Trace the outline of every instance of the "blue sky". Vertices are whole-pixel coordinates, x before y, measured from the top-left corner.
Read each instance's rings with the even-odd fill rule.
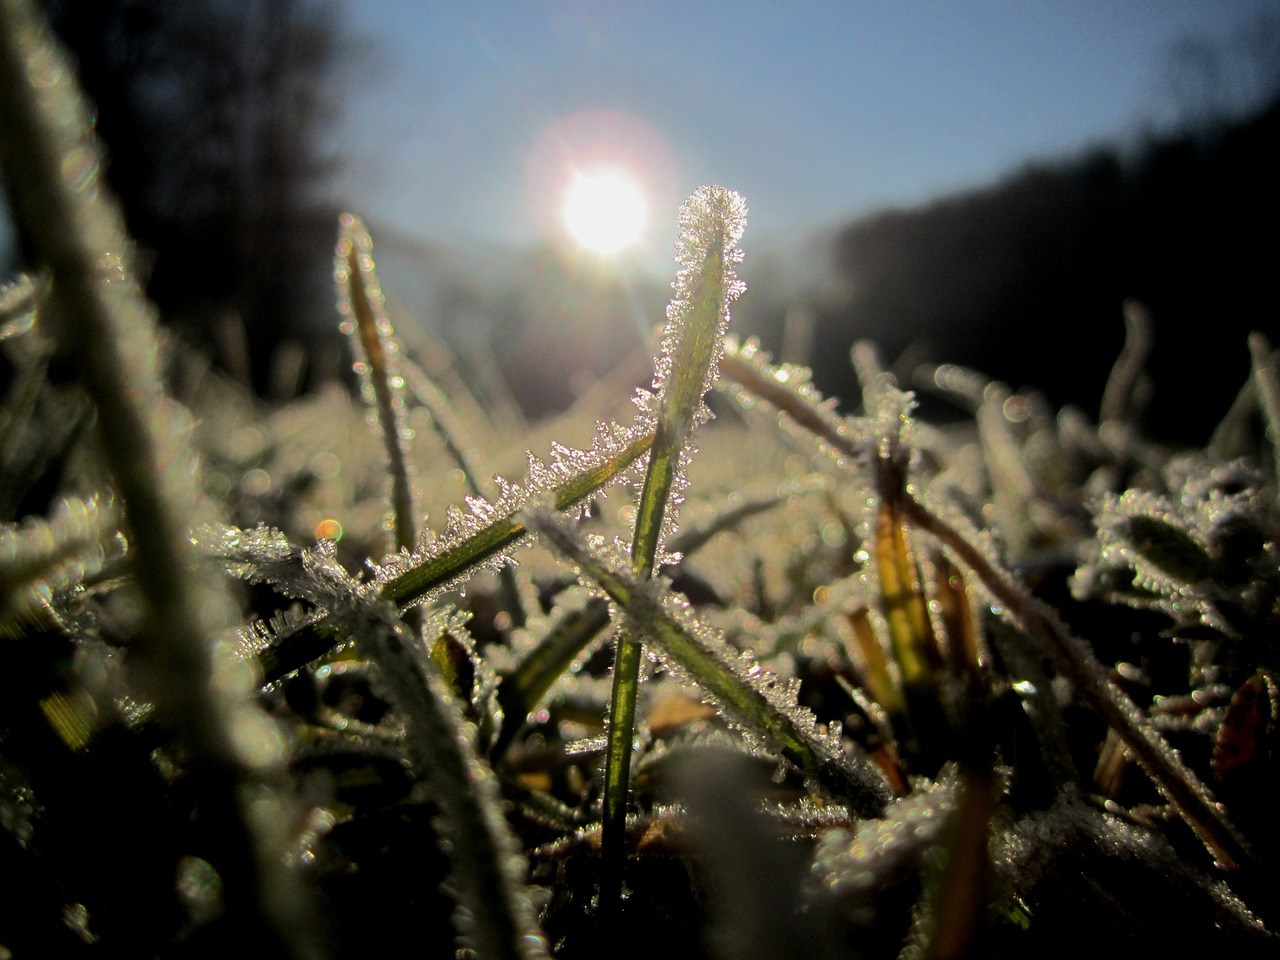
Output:
[[[357,0],[342,13],[365,45],[348,81],[340,145],[350,163],[339,184],[349,201],[374,220],[429,239],[476,239],[522,245],[538,235],[537,196],[549,189],[530,172],[549,141],[572,129],[574,137],[615,139],[655,185],[653,226],[645,239],[650,253],[667,258],[679,199],[701,183],[718,182],[743,192],[751,209],[749,234],[761,241],[790,241],[878,207],[922,201],[941,192],[987,181],[1029,160],[1123,138],[1167,121],[1173,108],[1167,81],[1173,45],[1186,36],[1225,40],[1274,4],[1261,0],[868,0],[864,2],[627,2],[600,0],[440,3]]]

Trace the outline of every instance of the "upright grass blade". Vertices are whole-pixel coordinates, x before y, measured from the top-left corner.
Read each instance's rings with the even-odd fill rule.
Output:
[[[130,650],[130,672],[161,718],[177,731],[191,753],[202,810],[218,851],[230,927],[243,940],[292,956],[312,955],[315,948],[278,840],[286,834],[286,796],[274,778],[280,756],[259,746],[276,742],[270,720],[247,700],[253,683],[231,682],[239,675],[219,632],[232,628],[234,605],[213,577],[196,577],[196,556],[185,532],[196,506],[196,471],[189,445],[190,415],[164,393],[158,370],[158,345],[153,312],[130,273],[130,246],[119,211],[101,183],[101,154],[71,69],[28,0],[2,0],[0,11],[0,161],[17,216],[34,254],[47,265],[52,281],[49,329],[96,404],[103,449],[129,522],[132,562],[145,612],[144,638]]]
[[[655,372],[653,401],[656,405],[657,430],[637,510],[636,527],[631,551],[636,575],[647,576],[652,570],[662,537],[674,527],[674,509],[669,509],[669,500],[684,484],[682,465],[691,431],[710,416],[702,398],[714,379],[729,318],[729,305],[743,290],[732,269],[742,258],[736,246],[745,228],[746,205],[739,195],[720,187],[702,187],[683,204],[679,220],[681,232],[677,249],[682,268],[677,278]]]
[[[941,675],[943,664],[920,569],[909,543],[904,501],[907,496],[905,455],[892,454],[875,459],[878,499],[872,536],[879,602],[907,708],[906,741],[931,775],[937,771],[950,753],[952,733],[942,698]]]
[[[417,546],[417,517],[412,488],[412,466],[407,454],[407,429],[405,423],[405,380],[397,368],[399,345],[384,307],[384,299],[376,277],[371,238],[362,220],[354,215],[344,212],[339,218],[339,239],[336,250],[334,272],[342,330],[353,337],[357,359],[354,365],[359,376],[365,400],[374,410],[385,448],[392,485],[391,507],[388,518],[396,550],[411,551]]]
[[[642,580],[651,576],[663,538],[674,526],[674,507],[684,482],[684,461],[688,454],[687,442],[694,427],[710,416],[702,398],[714,379],[722,341],[729,319],[728,304],[742,291],[732,266],[742,258],[736,246],[745,228],[746,205],[740,196],[719,186],[700,187],[682,206],[677,254],[682,265],[668,310],[662,345],[656,366],[653,397],[648,398],[656,408],[656,430],[638,506],[631,552],[633,573]],[[600,902],[602,909],[611,910],[620,899],[631,754],[642,645],[628,625],[618,635],[614,666],[606,749]]]
[[[1125,338],[1122,349],[1113,366],[1105,386],[1100,406],[1099,422],[1135,422],[1141,412],[1139,395],[1146,362],[1153,346],[1153,326],[1150,314],[1140,302],[1131,299],[1124,302]]]
[[[879,503],[876,514],[874,545],[880,589],[880,602],[887,625],[893,651],[909,701],[913,705],[919,700],[936,700],[937,694],[933,670],[926,652],[932,641],[932,631],[917,565],[907,543],[907,530],[903,522],[901,505],[902,487],[899,478],[889,470],[883,470]]]

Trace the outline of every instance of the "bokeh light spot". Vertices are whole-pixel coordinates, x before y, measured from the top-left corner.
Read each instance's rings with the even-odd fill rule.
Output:
[[[314,535],[317,540],[324,539],[330,539],[336,541],[341,541],[344,532],[342,524],[338,520],[331,518],[327,518],[320,521],[314,529]]]

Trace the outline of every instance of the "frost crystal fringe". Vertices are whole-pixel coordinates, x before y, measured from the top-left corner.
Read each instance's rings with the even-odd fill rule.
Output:
[[[108,560],[123,555],[123,541],[114,537],[119,518],[112,502],[102,503],[97,497],[84,500],[65,500],[51,519],[30,518],[19,524],[0,524],[0,636],[5,636],[40,605],[51,600],[58,591],[74,587],[101,570]]]
[[[641,392],[637,398],[642,411],[651,412],[659,425],[640,501],[632,552],[639,573],[657,564],[662,543],[674,530],[676,514],[686,482],[689,437],[694,429],[711,417],[703,398],[716,377],[723,339],[729,323],[729,305],[745,288],[732,269],[743,257],[737,245],[746,227],[746,205],[739,195],[718,186],[701,187],[681,206],[677,259],[681,262],[656,363],[652,393]]]
[[[641,420],[628,427],[600,423],[591,450],[582,451],[556,445],[549,465],[529,454],[524,484],[512,484],[497,477],[501,495],[493,502],[474,497],[467,498],[468,511],[450,508],[446,529],[439,537],[425,531],[416,553],[393,555],[372,569],[385,599],[392,600],[403,609],[424,602],[479,569],[491,568],[506,562],[510,552],[529,534],[520,516],[531,504],[544,503],[561,512],[579,507],[617,477],[624,475],[653,442],[653,426]]]

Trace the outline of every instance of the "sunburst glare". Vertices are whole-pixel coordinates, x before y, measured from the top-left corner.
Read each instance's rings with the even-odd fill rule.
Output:
[[[636,261],[651,259],[666,266],[670,238],[656,231],[650,212],[676,206],[679,199],[674,158],[664,138],[648,121],[615,109],[593,109],[564,116],[549,124],[535,142],[527,160],[527,186],[531,212],[541,236],[554,243],[567,242],[578,250],[600,258]]]
[[[561,220],[569,236],[579,245],[601,256],[611,256],[623,250],[638,240],[647,222],[648,206],[642,187],[632,175],[622,169],[598,168],[576,173],[567,186],[561,206]]]

